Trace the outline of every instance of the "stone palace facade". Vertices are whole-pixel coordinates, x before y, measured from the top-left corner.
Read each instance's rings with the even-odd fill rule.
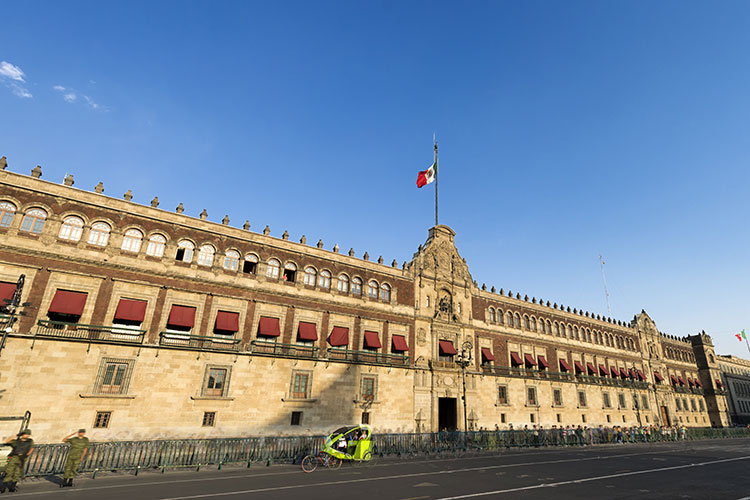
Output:
[[[61,185],[43,180],[39,166],[28,177],[9,171],[3,158],[0,171],[0,306],[12,301],[20,275],[25,276],[15,321],[7,314],[0,315],[4,335],[0,355],[0,415],[20,415],[30,410],[36,440],[53,441],[79,427],[87,427],[94,440],[317,434],[343,424],[368,423],[378,432],[412,432],[448,429],[568,425],[649,425],[726,426],[729,421],[725,393],[711,338],[704,333],[680,339],[660,333],[652,319],[643,311],[626,323],[561,304],[477,285],[455,245],[455,232],[442,224],[430,229],[426,240],[403,265],[316,245],[271,236],[268,227],[261,234],[230,226],[228,216],[221,223],[209,222],[205,209],[197,219],[184,214],[182,204],[174,211],[134,203],[129,190],[121,200],[104,195],[101,183],[91,192],[74,187],[71,175]]]

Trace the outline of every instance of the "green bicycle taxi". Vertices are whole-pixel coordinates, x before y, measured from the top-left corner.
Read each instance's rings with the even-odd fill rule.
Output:
[[[371,439],[372,433],[370,427],[366,425],[342,427],[332,432],[326,439],[319,455],[306,455],[302,461],[302,470],[307,473],[313,472],[320,465],[333,469],[339,469],[344,461],[367,462],[372,459],[372,446]]]

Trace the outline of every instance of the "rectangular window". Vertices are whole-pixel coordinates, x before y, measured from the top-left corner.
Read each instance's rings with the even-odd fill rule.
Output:
[[[536,389],[535,387],[528,387],[527,390],[527,405],[532,406],[536,406],[537,404]]]
[[[370,413],[368,412],[362,412],[361,423],[366,425],[370,424]]]
[[[678,398],[675,399],[676,403],[676,407],[677,411],[680,411],[682,409],[681,406],[681,400]]]
[[[618,405],[620,409],[624,409],[626,406],[625,394],[623,393],[618,393]]]
[[[553,392],[553,401],[555,406],[562,406],[562,393],[561,389],[554,389]]]
[[[639,402],[638,397],[637,395],[633,395],[633,409],[639,409]]]
[[[501,423],[506,423],[506,415],[505,413],[501,413],[500,419]]]
[[[534,413],[530,413],[530,422],[533,423],[535,422],[535,415]]]
[[[556,421],[559,423],[561,423],[561,414],[557,413],[559,414],[556,414]]]
[[[291,418],[290,425],[293,426],[297,426],[301,425],[302,416],[303,412],[301,411],[293,411],[291,414]]]
[[[697,408],[695,399],[692,399],[690,400],[691,404],[691,410],[695,412],[696,410],[697,412]]]
[[[584,414],[581,415],[582,419],[582,422],[585,423],[586,423],[586,415]]]
[[[104,358],[101,362],[98,375],[95,383],[94,394],[126,394],[128,387],[131,374],[133,361],[122,359]]]
[[[311,376],[310,372],[304,372],[299,371],[293,372],[292,379],[291,396],[295,399],[309,399],[309,394],[310,382]]]
[[[111,411],[98,411],[96,414],[94,423],[93,428],[108,428],[111,418]]]
[[[362,377],[362,390],[361,388],[362,399],[366,401],[371,401],[375,400],[376,382],[375,377],[367,376]]]
[[[228,384],[229,369],[222,367],[212,367],[208,366],[206,370],[205,380],[203,388],[203,396],[218,397],[222,397],[226,396],[226,391]]]
[[[204,412],[202,424],[203,427],[213,427],[215,424],[215,420],[216,412]]]
[[[586,395],[585,391],[578,391],[578,397],[579,407],[586,407]]]
[[[606,417],[607,423],[611,423],[611,417],[610,415],[606,415]]]
[[[606,408],[611,408],[611,405],[610,394],[605,392],[604,394],[603,392],[603,407]]]
[[[701,399],[700,398],[699,403],[700,411],[705,411],[704,401]]]
[[[647,395],[643,394],[641,400],[643,409],[648,410],[649,410],[649,406],[648,399]]]
[[[498,385],[498,404],[505,405],[509,404],[508,403],[507,386],[502,385]]]
[[[683,398],[682,403],[683,403],[683,407],[685,411],[688,411],[688,402],[686,398]]]

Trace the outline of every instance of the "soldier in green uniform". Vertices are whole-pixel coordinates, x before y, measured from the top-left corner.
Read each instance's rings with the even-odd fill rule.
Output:
[[[64,469],[64,481],[59,487],[73,487],[73,480],[77,473],[78,468],[87,453],[89,445],[89,439],[85,437],[86,429],[80,429],[64,438],[61,442],[70,444],[70,447]]]
[[[25,461],[31,454],[33,450],[33,441],[31,438],[31,431],[28,429],[24,429],[14,438],[12,437],[6,440],[6,444],[10,444],[12,449],[8,456],[8,461],[5,470],[5,476],[0,486],[0,493],[4,493],[6,489],[11,492],[15,492],[17,487],[17,483],[23,478]]]

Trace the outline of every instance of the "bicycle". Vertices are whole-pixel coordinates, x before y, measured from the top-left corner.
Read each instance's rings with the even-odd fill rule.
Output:
[[[306,473],[310,473],[316,470],[321,465],[330,469],[335,470],[341,467],[343,462],[340,458],[334,457],[324,452],[321,452],[317,455],[308,455],[303,458],[301,464],[302,470]]]

